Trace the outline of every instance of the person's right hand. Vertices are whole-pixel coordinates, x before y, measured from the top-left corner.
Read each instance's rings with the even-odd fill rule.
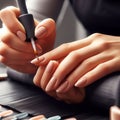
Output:
[[[37,68],[37,67],[29,62],[35,57],[31,43],[25,42],[26,38],[25,31],[22,25],[19,21],[18,18],[20,14],[20,10],[14,7],[8,7],[3,9],[0,12],[0,18],[3,24],[3,26],[0,30],[0,62],[20,72],[29,73],[35,73]],[[39,55],[45,53],[53,48],[55,37],[55,31],[56,33],[55,26],[55,21],[49,18],[44,20],[39,23],[36,20],[35,23],[36,27],[35,30],[35,36],[37,37],[36,44]]]

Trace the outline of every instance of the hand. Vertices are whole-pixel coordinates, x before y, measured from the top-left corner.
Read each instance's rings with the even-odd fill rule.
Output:
[[[18,9],[14,7],[8,7],[0,11],[0,19],[1,19],[3,23],[3,27],[0,30],[0,62],[18,71],[28,73],[35,73],[37,69],[37,67],[29,62],[34,58],[35,58],[31,44],[32,43],[25,42],[26,38],[25,31],[22,25],[18,20],[20,13],[19,9]],[[38,23],[36,20],[35,23],[36,26],[35,31],[35,35],[37,38],[36,43],[37,49],[40,55],[52,49],[54,44],[55,36],[55,22],[51,19],[46,19]],[[48,45],[49,43],[49,47]]]
[[[55,98],[55,99],[63,101],[67,103],[79,103],[83,101],[85,97],[85,92],[84,88],[81,88],[73,87],[68,91],[63,93],[59,93],[54,90],[50,91],[46,91],[46,87],[49,81],[49,80],[57,68],[59,64],[57,61],[51,61],[47,64],[49,65],[44,66],[40,66],[38,69],[33,81],[34,81],[34,84],[39,87],[43,89],[43,91],[44,91],[49,95]]]
[[[46,87],[47,91],[55,90],[58,92],[64,92],[68,91],[74,86],[79,87],[83,87],[87,86],[106,75],[116,71],[120,71],[120,37],[112,36],[101,34],[96,33],[82,40],[77,41],[70,43],[66,43],[51,51],[39,57],[39,61],[36,60],[36,59],[31,62],[37,65],[43,65],[47,64],[50,60],[54,60],[58,61],[62,59],[63,59],[60,63],[59,65],[50,79]]]

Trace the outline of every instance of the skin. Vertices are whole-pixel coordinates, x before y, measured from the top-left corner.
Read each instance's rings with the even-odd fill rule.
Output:
[[[55,99],[69,103],[79,103],[83,101],[85,97],[85,92],[84,88],[80,88],[73,87],[68,91],[64,93],[57,93],[56,90],[48,91],[45,90],[46,87],[48,82],[46,79],[50,79],[58,66],[59,66],[59,62],[54,60],[55,61],[51,61],[47,66],[47,64],[40,67],[30,63],[32,62],[29,62],[36,57],[35,56],[33,52],[33,47],[32,49],[31,43],[25,42],[26,39],[24,27],[21,24],[18,19],[20,13],[19,9],[18,9],[14,7],[9,7],[2,9],[0,12],[0,18],[3,24],[3,26],[0,30],[0,62],[20,72],[24,73],[35,74],[34,81],[35,85],[39,87],[49,95],[55,98]],[[39,55],[41,55],[53,49],[56,33],[55,21],[49,18],[40,22],[40,23],[35,20],[35,27],[36,25],[35,31],[35,35],[37,39],[35,42],[39,53]],[[42,30],[40,29],[38,29],[42,27]],[[46,29],[43,30],[43,27],[44,28]],[[48,66],[52,66],[52,70],[51,67]],[[45,78],[45,82],[44,80]]]
[[[20,14],[20,10],[14,7],[8,7],[0,11],[0,18],[3,24],[3,26],[0,31],[0,62],[18,71],[26,73],[35,73],[37,68],[36,66],[30,63],[30,62],[35,56],[33,52],[33,47],[32,49],[31,43],[25,42],[26,37],[25,35],[25,31],[23,27],[19,21],[18,22],[18,17]],[[51,19],[46,19],[38,23],[36,20],[35,23],[36,26],[35,31],[35,36],[37,37],[36,44],[39,55],[43,54],[52,49],[54,45],[55,35],[55,22]],[[40,27],[43,27],[47,30],[41,35],[39,35],[39,29]],[[49,47],[48,45],[49,43]]]
[[[96,34],[91,35],[84,39],[69,43],[66,43],[47,53],[39,57],[39,60],[34,59],[34,60],[30,62],[33,63],[39,66],[45,65],[49,63],[50,60],[60,61],[59,64],[51,78],[47,78],[43,80],[46,81],[46,86],[45,90],[48,91],[56,90],[56,92],[61,93],[63,93],[69,91],[73,86],[81,88],[83,88],[91,84],[104,76],[116,71],[120,71],[120,37],[107,35],[102,34],[98,33],[94,33]],[[38,78],[36,81],[37,84],[37,81],[41,81]],[[40,59],[44,58],[42,61]]]

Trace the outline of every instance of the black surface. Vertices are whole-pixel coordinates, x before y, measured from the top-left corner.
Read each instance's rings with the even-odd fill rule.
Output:
[[[78,120],[95,120],[93,119],[100,120],[108,120],[108,111],[106,111],[106,114],[104,114],[98,109],[91,108],[88,104],[74,105],[70,105],[56,100],[52,98],[47,95],[41,90],[38,88],[37,87],[26,84],[21,83],[19,82],[8,80],[4,81],[1,81],[0,84],[0,104],[8,106],[15,109],[20,112],[27,112],[32,115],[43,114],[47,117],[58,115],[62,116],[64,118],[71,116],[75,116]]]

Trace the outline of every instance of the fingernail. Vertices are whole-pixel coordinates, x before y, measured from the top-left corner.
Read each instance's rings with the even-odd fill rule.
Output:
[[[34,59],[30,62],[33,64],[38,65],[36,66],[40,65],[40,63],[44,61],[45,58],[43,57],[39,57]]]
[[[40,27],[36,30],[35,35],[37,38],[41,38],[42,37],[47,33],[47,29],[43,26]]]
[[[54,77],[52,77],[48,84],[49,85],[47,85],[45,90],[48,92],[48,91],[52,91],[54,89],[54,85],[55,85],[57,79]]]
[[[17,36],[21,39],[19,40],[25,41],[26,40],[26,36],[25,33],[21,32],[22,31],[17,31]]]
[[[52,72],[54,67],[54,63],[51,61],[50,61],[47,66],[46,68],[46,72],[51,73]]]
[[[78,87],[84,87],[87,82],[87,79],[88,78],[84,77],[82,78],[75,83],[75,86]]]
[[[56,91],[58,93],[63,93],[67,91],[69,87],[69,85],[68,81],[66,81],[61,85],[60,86]]]

